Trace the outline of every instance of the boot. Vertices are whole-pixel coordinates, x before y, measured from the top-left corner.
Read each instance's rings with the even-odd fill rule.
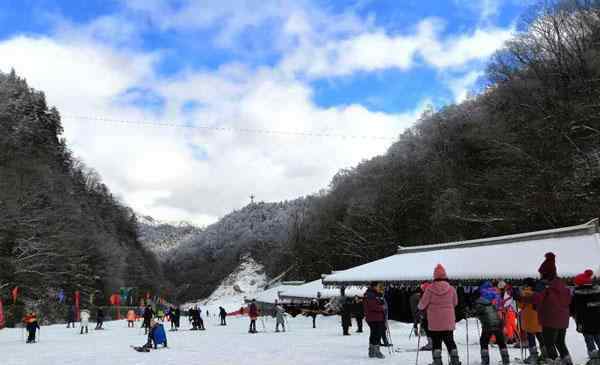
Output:
[[[375,346],[374,349],[374,354],[376,358],[380,359],[384,359],[386,357],[381,353],[380,348],[380,346]]]
[[[539,360],[539,356],[536,347],[533,347],[529,349],[530,353],[530,356],[524,360],[524,363],[527,364],[538,365]]]
[[[481,365],[489,365],[490,361],[489,354],[489,350],[487,349],[482,349],[481,352]]]
[[[442,358],[442,351],[440,350],[434,350],[433,353],[433,364],[431,365],[443,365]]]
[[[450,365],[461,365],[461,363],[459,357],[458,351],[457,349],[453,349],[450,353]]]
[[[88,334],[88,328],[86,325],[85,329],[85,333]]]
[[[509,365],[510,363],[510,356],[508,350],[509,349],[502,349],[500,350],[502,362],[503,365]]]
[[[540,349],[540,354],[538,362],[540,363],[544,363],[547,361],[548,357],[546,348],[543,346],[541,346]]]
[[[80,333],[82,336],[83,332],[83,327],[81,327]]]
[[[373,345],[369,345],[369,358],[374,358],[375,356],[374,346]]]

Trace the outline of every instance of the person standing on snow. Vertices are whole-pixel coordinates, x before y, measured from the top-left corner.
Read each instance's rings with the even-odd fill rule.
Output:
[[[152,320],[154,316],[154,312],[151,306],[147,305],[143,313],[143,322],[142,327],[145,328],[145,334],[148,334],[149,329],[151,324],[151,320]]]
[[[363,300],[359,296],[355,296],[353,302],[353,313],[355,317],[357,324],[357,333],[362,333],[363,331],[363,323],[364,315]]]
[[[258,317],[258,307],[257,307],[255,299],[252,299],[252,300],[248,307],[248,313],[250,320],[249,333],[257,333],[256,326],[256,321]]]
[[[475,301],[474,313],[480,321],[482,330],[480,341],[481,351],[481,365],[490,365],[489,346],[491,337],[495,336],[497,345],[499,347],[503,365],[510,365],[510,358],[503,330],[503,324],[498,312],[494,304],[496,298],[496,294],[491,283],[488,280],[479,287],[480,297]]]
[[[534,294],[535,280],[532,278],[528,278],[524,280],[524,287],[515,298],[518,300],[521,311],[521,316],[522,330],[526,333],[530,356],[525,360],[530,364],[537,364],[538,362],[545,362],[546,352],[542,334],[542,329],[539,323],[537,310],[532,303],[532,298]],[[536,338],[540,346],[541,356],[538,352],[536,344]]]
[[[454,332],[456,324],[455,308],[458,304],[458,298],[456,290],[448,282],[448,278],[444,268],[440,263],[434,268],[433,282],[425,291],[418,305],[419,310],[426,312],[428,323],[429,332],[432,338],[433,346],[433,365],[442,365],[442,342],[446,345],[447,349],[450,354],[450,365],[461,365],[456,344],[454,340]]]
[[[226,318],[227,314],[226,310],[222,307],[219,307],[219,316],[221,321],[221,325],[224,326],[226,326]]]
[[[316,299],[312,299],[311,301],[310,308],[310,315],[312,318],[312,322],[313,328],[316,328],[316,320],[317,314],[319,311],[319,304],[317,300]]]
[[[275,332],[280,332],[279,328],[280,324],[282,327],[282,331],[286,333],[285,320],[285,309],[279,304],[277,300],[275,300],[275,305],[274,307],[276,319],[276,328]]]
[[[28,337],[26,343],[30,344],[31,343],[35,343],[36,341],[36,333],[38,329],[40,329],[37,318],[36,313],[33,311],[24,317],[23,322],[25,324],[27,332],[28,332]]]
[[[80,330],[81,328],[80,334],[84,334],[84,329],[85,327],[85,332],[87,335],[88,331],[88,328],[89,324],[90,314],[89,310],[85,309],[80,312]]]
[[[340,296],[341,308],[341,312],[340,310],[341,318],[341,322],[344,336],[350,336],[349,329],[352,325],[351,321],[353,310],[353,304],[352,299],[345,296]]]
[[[422,296],[425,291],[431,284],[428,282],[423,282],[420,286],[418,291],[413,294],[409,299],[411,310],[413,314],[414,322],[413,326],[414,332],[416,336],[426,336],[427,340],[427,344],[420,348],[419,351],[432,351],[433,347],[432,344],[432,340],[428,332],[428,325],[427,318],[424,312],[420,311],[418,308],[418,304]]]
[[[99,307],[97,308],[96,321],[97,322],[96,325],[95,330],[102,330],[103,328],[104,316],[105,318],[104,313],[101,307]]]
[[[554,253],[550,252],[545,254],[545,260],[540,267],[538,271],[542,279],[536,286],[536,292],[532,299],[533,303],[537,308],[539,321],[542,327],[542,332],[548,357],[547,363],[552,364],[573,365],[566,343],[566,332],[569,324],[571,297],[570,291],[560,278],[558,278]]]
[[[593,284],[593,271],[588,269],[583,273],[576,276],[574,282],[576,286],[571,307],[571,311],[576,322],[577,326],[577,331],[583,334],[590,360],[586,365],[600,365],[600,287]]]
[[[72,323],[72,327],[75,328],[75,318],[76,308],[74,305],[70,305],[68,306],[67,321],[67,328],[70,328]]]
[[[136,315],[134,310],[133,309],[129,309],[127,312],[126,317],[128,324],[128,328],[133,328],[135,327],[135,323]]]
[[[365,315],[365,319],[370,329],[369,346],[369,350],[368,354],[370,358],[377,358],[382,359],[386,357],[380,352],[380,342],[385,330],[385,314],[383,294],[383,285],[376,282],[372,282],[364,295],[363,304]]]

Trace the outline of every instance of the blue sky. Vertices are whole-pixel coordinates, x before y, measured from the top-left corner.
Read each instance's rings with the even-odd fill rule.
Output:
[[[264,200],[288,199],[323,189],[336,171],[385,151],[389,144],[366,143],[358,148],[342,141],[292,140],[281,137],[243,133],[239,129],[297,131],[334,131],[338,134],[394,137],[410,126],[428,104],[437,107],[464,100],[470,92],[477,92],[485,82],[485,66],[492,54],[520,28],[520,18],[531,3],[517,0],[453,0],[443,1],[391,0],[325,1],[229,0],[213,1],[165,0],[39,1],[0,1],[0,72],[13,67],[35,87],[44,90],[49,100],[64,114],[65,134],[76,153],[101,173],[111,188],[136,209],[167,219],[184,219],[206,223],[245,203],[250,190]],[[224,128],[230,131],[145,129],[97,125],[82,125],[83,121],[67,117],[75,115],[136,120],[148,120]],[[128,156],[120,165],[113,164],[116,151]],[[168,149],[171,153],[158,154],[156,146]],[[144,161],[153,153],[157,153],[152,164]],[[197,201],[188,199],[191,194],[199,197]],[[325,162],[320,156],[333,156]],[[108,152],[105,145],[116,145]]]

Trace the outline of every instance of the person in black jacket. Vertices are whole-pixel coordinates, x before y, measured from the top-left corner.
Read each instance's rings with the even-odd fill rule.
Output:
[[[222,326],[226,326],[226,318],[227,314],[226,310],[222,307],[219,307],[219,315],[221,322],[221,324]]]
[[[481,323],[482,332],[480,340],[481,352],[481,365],[489,365],[490,361],[489,352],[489,343],[492,336],[496,336],[496,342],[500,350],[503,365],[510,364],[510,358],[506,342],[503,331],[503,324],[493,301],[498,297],[494,290],[493,285],[489,282],[485,282],[480,287],[480,296],[476,301],[474,307],[474,313],[478,318]]]
[[[577,331],[583,334],[590,359],[587,365],[600,365],[600,357],[599,353],[600,345],[600,287],[593,285],[592,279],[593,275],[593,270],[587,270],[583,273],[576,276],[574,281],[576,286],[571,306],[571,311],[577,325]]]
[[[353,303],[352,299],[345,296],[341,298],[341,318],[343,333],[344,337],[350,335],[348,328],[352,326],[351,322],[352,314],[354,310],[353,307]]]
[[[364,310],[362,298],[358,296],[355,296],[353,302],[353,313],[357,323],[357,333],[361,333],[363,332],[363,328]]]
[[[154,312],[151,306],[147,305],[148,306],[144,309],[143,318],[143,322],[142,327],[145,328],[145,334],[148,334],[152,318],[154,317]]]
[[[103,329],[104,315],[103,309],[99,307],[97,308],[96,319],[97,323],[95,328],[96,330],[100,330]]]
[[[72,323],[72,327],[75,328],[75,321],[76,317],[75,312],[76,314],[76,309],[75,305],[70,305],[68,306],[67,321],[67,328],[70,328]]]
[[[41,328],[40,327],[35,312],[32,312],[25,316],[25,317],[23,321],[25,323],[28,334],[27,343],[35,343],[36,341],[36,331]]]
[[[312,299],[310,306],[310,312],[309,312],[312,319],[313,328],[316,328],[316,320],[317,314],[319,311],[319,304],[317,300],[316,299]]]

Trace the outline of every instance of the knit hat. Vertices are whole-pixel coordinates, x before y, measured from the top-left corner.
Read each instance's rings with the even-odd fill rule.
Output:
[[[440,264],[439,264],[435,267],[433,275],[434,280],[436,280],[447,279],[447,275],[444,267]]]
[[[592,279],[594,274],[592,270],[588,269],[583,272],[575,277],[574,282],[576,286],[580,286],[592,284]]]
[[[557,272],[555,261],[555,254],[551,252],[545,253],[545,259],[541,266],[539,267],[538,271],[541,275],[543,279],[547,279],[550,280],[556,278]]]

